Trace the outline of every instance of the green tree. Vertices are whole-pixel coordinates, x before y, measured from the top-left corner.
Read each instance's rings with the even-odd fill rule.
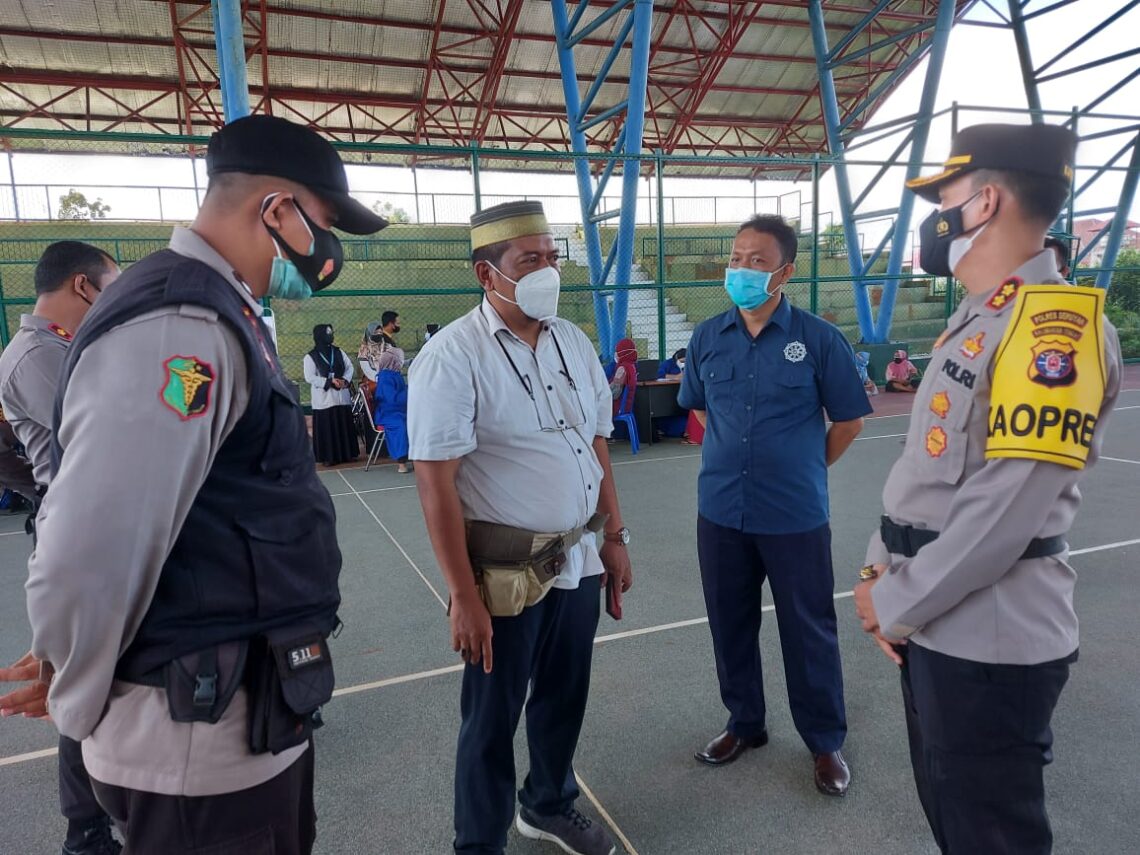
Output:
[[[71,188],[68,193],[60,196],[59,201],[58,219],[65,220],[82,220],[105,219],[111,208],[102,202],[101,197],[89,202],[83,193]]]
[[[389,221],[389,223],[409,223],[410,219],[409,215],[404,209],[395,207],[389,202],[381,203],[377,202],[372,205],[372,210]]]
[[[1112,278],[1112,282],[1107,295],[1107,304],[1129,312],[1140,312],[1140,249],[1123,249],[1118,253]]]

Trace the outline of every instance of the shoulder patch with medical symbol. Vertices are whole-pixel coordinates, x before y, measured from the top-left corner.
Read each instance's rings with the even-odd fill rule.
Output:
[[[1011,277],[998,287],[987,302],[986,306],[992,309],[999,310],[1003,308],[1017,296],[1019,290],[1023,283],[1022,280],[1016,277]]]
[[[940,391],[933,396],[930,403],[930,410],[941,419],[945,419],[949,413],[951,408],[951,401],[949,395],[946,391]]]
[[[791,341],[785,347],[783,353],[786,360],[795,363],[801,362],[806,358],[807,352],[806,346],[801,341]]]
[[[1061,285],[1033,285],[1020,288],[1016,314],[1011,320],[996,354],[989,415],[986,457],[1041,460],[1079,469],[1085,467],[1105,391],[1107,372],[1104,355],[1103,322],[1104,291],[1098,288]]]
[[[173,411],[184,421],[205,415],[209,409],[211,386],[215,379],[215,373],[211,365],[194,356],[186,356],[176,355],[169,358],[163,364],[165,371],[165,382],[160,392],[160,398],[163,404]]]
[[[984,351],[982,343],[985,336],[985,332],[980,332],[975,335],[964,340],[959,348],[962,355],[970,359],[974,359]]]
[[[933,458],[939,458],[944,454],[948,447],[948,438],[945,430],[941,427],[936,425],[930,428],[925,437],[925,448],[928,455]]]

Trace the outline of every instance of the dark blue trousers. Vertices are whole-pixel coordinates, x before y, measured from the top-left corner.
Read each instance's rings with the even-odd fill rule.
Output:
[[[767,726],[758,635],[762,616],[761,589],[766,578],[770,585],[777,618],[791,712],[798,732],[812,753],[828,753],[841,748],[847,731],[833,593],[834,586],[829,525],[797,534],[755,535],[718,525],[698,516],[698,554],[722,700],[730,714],[727,730],[746,740],[760,734]]]
[[[60,735],[59,740],[58,769],[61,812],[68,821],[67,844],[77,848],[81,844],[88,829],[101,823],[109,823],[109,819],[97,801],[82,756],[81,743]]]
[[[1076,655],[1039,665],[995,665],[946,656],[913,643],[898,648],[905,660],[901,678],[912,763],[918,795],[938,846],[946,855],[1046,855],[1052,851],[1052,835],[1044,801],[1043,767],[1052,761],[1050,720]]]
[[[572,805],[579,795],[572,764],[587,704],[594,639],[600,611],[599,577],[589,577],[575,590],[553,589],[542,601],[513,618],[493,618],[493,673],[485,675],[482,664],[464,668],[455,783],[455,851],[495,855],[504,851],[515,808],[514,736],[525,702],[530,771],[518,796],[519,803],[537,815],[556,815]]]

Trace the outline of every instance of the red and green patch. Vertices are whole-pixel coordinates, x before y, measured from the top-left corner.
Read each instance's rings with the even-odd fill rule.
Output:
[[[216,376],[211,365],[193,356],[171,356],[163,364],[165,371],[165,383],[160,392],[160,398],[165,405],[177,414],[184,421],[206,415],[210,405],[210,390]]]

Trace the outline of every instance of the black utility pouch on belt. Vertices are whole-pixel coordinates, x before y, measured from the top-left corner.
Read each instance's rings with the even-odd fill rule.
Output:
[[[242,640],[223,644],[213,648],[185,655],[166,664],[161,672],[161,682],[166,691],[171,718],[177,722],[203,722],[214,724],[220,720],[243,680],[250,642]],[[143,684],[158,685],[158,680],[148,681],[144,677]]]
[[[294,626],[268,632],[254,640],[249,671],[250,711],[250,750],[256,754],[268,752],[276,754],[308,741],[313,731],[321,726],[320,707],[331,699],[335,681],[332,662],[325,634],[310,626]]]

